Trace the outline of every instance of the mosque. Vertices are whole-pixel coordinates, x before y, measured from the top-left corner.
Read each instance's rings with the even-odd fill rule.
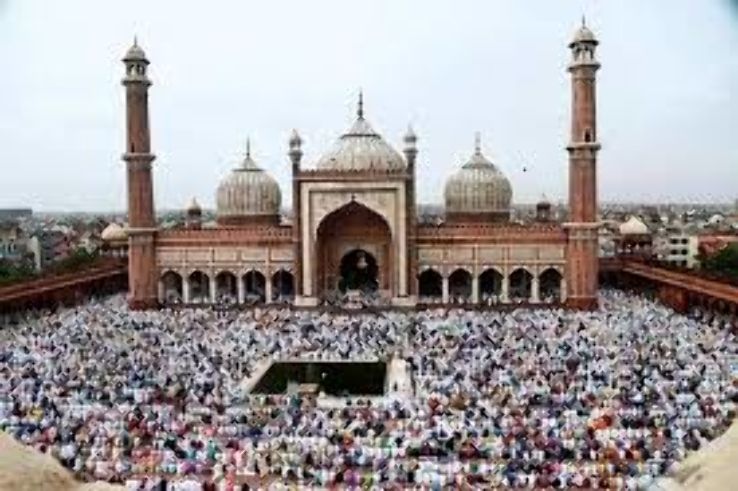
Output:
[[[569,45],[572,57],[568,69],[572,83],[571,136],[567,146],[569,161],[569,212],[566,224],[550,220],[550,205],[539,202],[536,222],[524,225],[510,222],[512,187],[499,168],[484,155],[479,138],[467,162],[449,176],[445,186],[445,220],[439,224],[419,223],[416,197],[418,139],[411,129],[403,136],[403,149],[398,151],[374,129],[366,117],[360,95],[354,124],[315,162],[303,162],[303,140],[296,130],[291,133],[286,148],[292,167],[291,189],[293,208],[290,221],[281,216],[282,192],[276,180],[253,160],[248,147],[243,162],[223,178],[216,191],[217,225],[203,225],[200,208],[194,200],[188,207],[186,225],[173,229],[158,229],[154,210],[152,169],[155,156],[151,150],[148,107],[149,60],[136,42],[124,56],[127,123],[127,146],[122,158],[127,166],[129,302],[133,309],[154,308],[166,303],[290,302],[297,306],[317,306],[337,291],[371,290],[390,305],[410,307],[433,300],[439,303],[522,302],[556,302],[581,310],[597,306],[598,263],[596,165],[599,146],[596,129],[596,73],[600,66],[595,54],[598,41],[584,22]]]

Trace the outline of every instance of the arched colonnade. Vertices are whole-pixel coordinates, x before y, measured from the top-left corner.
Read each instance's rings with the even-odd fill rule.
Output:
[[[280,269],[268,274],[255,268],[241,273],[228,270],[208,271],[197,269],[186,272],[171,270],[163,271],[159,280],[159,301],[164,304],[245,304],[268,303],[290,303],[294,300],[295,282],[293,274],[285,269]]]
[[[557,303],[566,301],[566,282],[560,266],[552,266],[537,269],[524,266],[507,269],[493,267],[483,268],[475,275],[466,267],[447,268],[446,275],[441,272],[442,268],[431,267],[423,267],[417,278],[420,303],[457,304],[479,304],[488,305],[502,303]]]

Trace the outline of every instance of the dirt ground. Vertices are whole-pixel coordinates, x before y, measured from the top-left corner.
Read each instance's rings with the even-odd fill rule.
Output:
[[[712,442],[704,449],[694,454],[681,463],[678,470],[672,475],[658,481],[654,489],[668,491],[718,491],[738,489],[738,423],[734,423],[725,434]]]
[[[42,454],[17,442],[10,436],[0,430],[0,491],[118,491],[124,488],[103,483],[92,483],[88,484],[77,482],[67,470],[51,457]]]

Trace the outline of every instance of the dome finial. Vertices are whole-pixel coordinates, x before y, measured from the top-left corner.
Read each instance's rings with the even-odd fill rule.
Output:
[[[247,137],[246,146],[246,159],[251,159],[251,150],[250,137]]]
[[[481,155],[481,133],[477,131],[475,134],[475,145],[474,152],[475,150],[475,155]]]
[[[363,106],[363,91],[361,88],[359,91],[358,100],[357,115],[359,119],[363,119],[364,115]]]
[[[583,29],[585,26],[586,28],[586,17],[583,13],[581,21]]]
[[[408,124],[407,130],[403,140],[406,142],[414,142],[418,139],[415,133],[411,124]]]

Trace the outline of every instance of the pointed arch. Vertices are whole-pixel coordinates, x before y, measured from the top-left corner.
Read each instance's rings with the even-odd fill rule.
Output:
[[[489,268],[482,272],[482,273],[479,277],[479,291],[481,300],[486,303],[492,300],[495,300],[500,298],[502,294],[502,285],[504,278],[503,274],[494,268]]]
[[[216,276],[216,301],[229,302],[231,303],[237,301],[238,295],[238,281],[236,275],[230,271],[221,271]]]
[[[449,298],[456,300],[460,300],[465,302],[471,300],[472,290],[472,274],[464,268],[458,268],[449,275]]]
[[[525,267],[520,267],[511,272],[509,278],[510,290],[510,297],[512,300],[525,301],[530,301],[532,294],[532,285],[533,275]]]
[[[316,274],[314,279],[317,291],[321,296],[331,296],[351,282],[350,278],[345,277],[349,270],[348,265],[357,265],[358,261],[362,258],[372,270],[371,281],[376,283],[376,288],[380,291],[392,291],[396,271],[392,267],[394,259],[392,232],[386,219],[372,209],[356,201],[352,201],[324,216],[318,227],[315,252],[316,258]],[[357,251],[361,251],[361,258],[350,256]]]
[[[191,303],[208,303],[211,301],[210,284],[210,279],[207,274],[199,270],[195,270],[188,276],[189,293],[190,292],[189,298]]]
[[[443,279],[441,274],[434,269],[430,268],[422,272],[418,276],[418,288],[419,296],[430,298],[441,298],[443,289]]]
[[[562,275],[556,268],[550,267],[542,272],[539,278],[540,297],[543,302],[561,302],[561,286],[563,278]]]
[[[162,274],[161,279],[163,286],[163,303],[178,303],[182,301],[183,297],[183,288],[184,282],[182,276],[178,273],[172,270],[167,270]]]
[[[293,274],[284,269],[279,269],[273,274],[271,279],[273,287],[272,301],[285,302],[289,302],[293,300],[295,291],[295,283]]]
[[[255,270],[251,270],[244,274],[242,278],[244,289],[244,299],[246,303],[266,302],[266,280],[264,275],[259,271]]]

